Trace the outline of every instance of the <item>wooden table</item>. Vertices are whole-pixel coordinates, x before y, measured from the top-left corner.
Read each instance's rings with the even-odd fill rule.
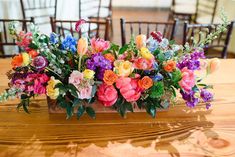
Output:
[[[206,110],[203,106],[199,106],[194,109],[188,109],[183,103],[170,108],[167,112],[159,112],[156,119],[152,119],[149,115],[138,113],[129,113],[126,119],[122,119],[118,114],[98,114],[96,120],[92,120],[87,116],[82,117],[79,121],[74,117],[67,121],[64,114],[48,114],[46,103],[42,98],[35,100],[32,104],[30,109],[31,113],[30,116],[22,111],[16,112],[15,107],[16,101],[5,103],[0,106],[0,157],[7,156],[11,157],[18,156],[22,157],[37,156],[44,156],[49,157],[53,156],[108,157],[112,156],[119,157],[127,157],[131,156],[138,157],[154,157],[158,156],[163,157],[187,157],[191,156],[196,157],[214,156],[219,157],[235,157],[235,60],[221,60],[221,69],[205,80],[215,85],[214,86],[215,99],[212,109]],[[4,74],[9,66],[10,60],[0,60],[0,83],[1,91],[8,82]]]

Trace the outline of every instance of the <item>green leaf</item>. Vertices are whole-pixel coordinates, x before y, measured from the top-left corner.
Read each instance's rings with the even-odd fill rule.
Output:
[[[173,86],[169,87],[171,88],[173,96],[176,97],[176,92],[174,87]]]
[[[151,106],[150,109],[150,114],[154,119],[156,116],[156,108],[153,106]]]
[[[70,105],[68,104],[66,108],[66,111],[67,115],[66,119],[70,119],[72,116],[74,111],[73,110],[74,108]]]
[[[123,104],[125,105],[127,110],[133,112],[134,112],[133,109],[133,107],[131,103],[127,102]]]
[[[121,116],[124,117],[125,117],[127,109],[125,104],[123,103],[119,106],[119,110],[118,110]]]
[[[175,40],[170,40],[169,43],[169,45],[174,45],[175,44]]]
[[[61,83],[59,83],[55,85],[54,89],[57,88],[58,88],[61,94],[68,92],[67,91],[66,87]]]
[[[82,105],[80,105],[77,110],[77,119],[81,119],[79,118],[84,114],[85,110],[85,107]]]
[[[128,48],[128,44],[125,44],[121,49],[120,47],[119,54],[123,54]]]
[[[68,90],[71,94],[73,96],[76,98],[78,98],[77,88],[72,84],[68,84],[68,87],[67,85]]]
[[[86,107],[86,112],[91,118],[95,119],[96,118],[96,114],[93,108],[91,107]]]
[[[74,99],[72,107],[75,107],[79,105],[81,101],[80,100],[76,98],[77,99]]]
[[[28,110],[29,103],[29,99],[28,98],[26,99],[21,100],[22,105],[25,112],[29,114],[30,112]]]
[[[89,103],[90,104],[94,103],[96,99],[94,98],[96,97],[91,97],[93,98],[87,99],[88,104]]]
[[[143,104],[143,101],[139,100],[136,102],[139,109],[141,109]]]
[[[162,51],[160,49],[156,49],[153,53],[154,56],[156,56]]]
[[[159,53],[157,56],[158,60],[161,62],[165,61],[166,59],[165,60],[165,55],[163,53]]]

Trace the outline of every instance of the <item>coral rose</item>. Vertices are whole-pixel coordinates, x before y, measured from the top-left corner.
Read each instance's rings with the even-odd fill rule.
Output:
[[[110,45],[109,41],[106,41],[102,39],[98,39],[92,38],[90,42],[91,43],[92,53],[96,53],[103,52],[103,51],[108,49],[110,46]]]
[[[111,70],[106,70],[104,74],[103,81],[108,85],[113,85],[113,83],[115,83],[118,78],[118,76]]]
[[[176,66],[176,62],[172,60],[170,60],[166,62],[164,66],[165,67],[163,67],[166,72],[173,72],[175,70]]]
[[[139,58],[134,61],[134,66],[136,69],[147,70],[151,69],[153,65],[153,61],[152,60],[148,60],[144,58]]]
[[[145,89],[145,90],[148,89],[153,86],[153,81],[150,77],[146,76],[145,76],[140,80],[138,82],[139,87]]]
[[[122,77],[120,78],[116,81],[116,87],[121,90],[120,91],[121,95],[124,97],[127,102],[134,102],[138,100],[140,98],[141,94],[141,90],[138,86],[138,79],[133,79],[125,77]]]
[[[186,67],[181,70],[182,75],[181,73],[182,78],[180,82],[179,83],[180,87],[183,89],[185,90],[183,91],[189,92],[195,85],[195,76],[192,70],[190,70]]]
[[[105,58],[111,62],[111,63],[115,61],[115,58],[113,54],[109,53],[108,53],[104,55]]]
[[[97,92],[98,99],[103,105],[107,107],[111,106],[117,101],[118,97],[118,93],[114,86],[105,84],[106,83],[104,83],[100,85]]]

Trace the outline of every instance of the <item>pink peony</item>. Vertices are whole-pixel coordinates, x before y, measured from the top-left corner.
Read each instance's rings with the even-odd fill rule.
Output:
[[[96,53],[103,52],[103,51],[108,49],[110,45],[109,41],[106,41],[102,39],[98,39],[92,38],[90,42],[91,42],[92,52],[92,53]]]
[[[122,95],[126,100],[126,101],[130,102],[134,102],[138,100],[140,98],[141,94],[141,90],[138,86],[138,79],[134,79],[122,77],[123,78],[119,78],[116,82],[116,86],[119,90],[120,88],[120,92]]]
[[[189,92],[195,85],[195,76],[192,70],[190,70],[186,67],[182,69],[181,72],[182,78],[180,82],[179,83],[180,87],[186,91],[187,92]]]
[[[90,99],[91,98],[92,90],[92,86],[87,86],[89,87],[83,88],[80,90],[79,91],[78,95],[79,99]]]
[[[104,83],[100,85],[97,92],[98,99],[103,105],[107,107],[111,106],[117,101],[118,95],[117,91],[113,85],[108,85]]]
[[[69,83],[74,85],[75,86],[79,85],[82,81],[84,77],[83,75],[84,74],[78,71],[73,71],[70,75],[69,79]]]

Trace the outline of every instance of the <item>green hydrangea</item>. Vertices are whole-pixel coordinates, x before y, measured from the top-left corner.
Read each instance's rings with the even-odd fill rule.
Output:
[[[151,87],[150,92],[150,97],[153,98],[160,98],[164,93],[164,86],[163,82],[155,82],[153,86]]]

